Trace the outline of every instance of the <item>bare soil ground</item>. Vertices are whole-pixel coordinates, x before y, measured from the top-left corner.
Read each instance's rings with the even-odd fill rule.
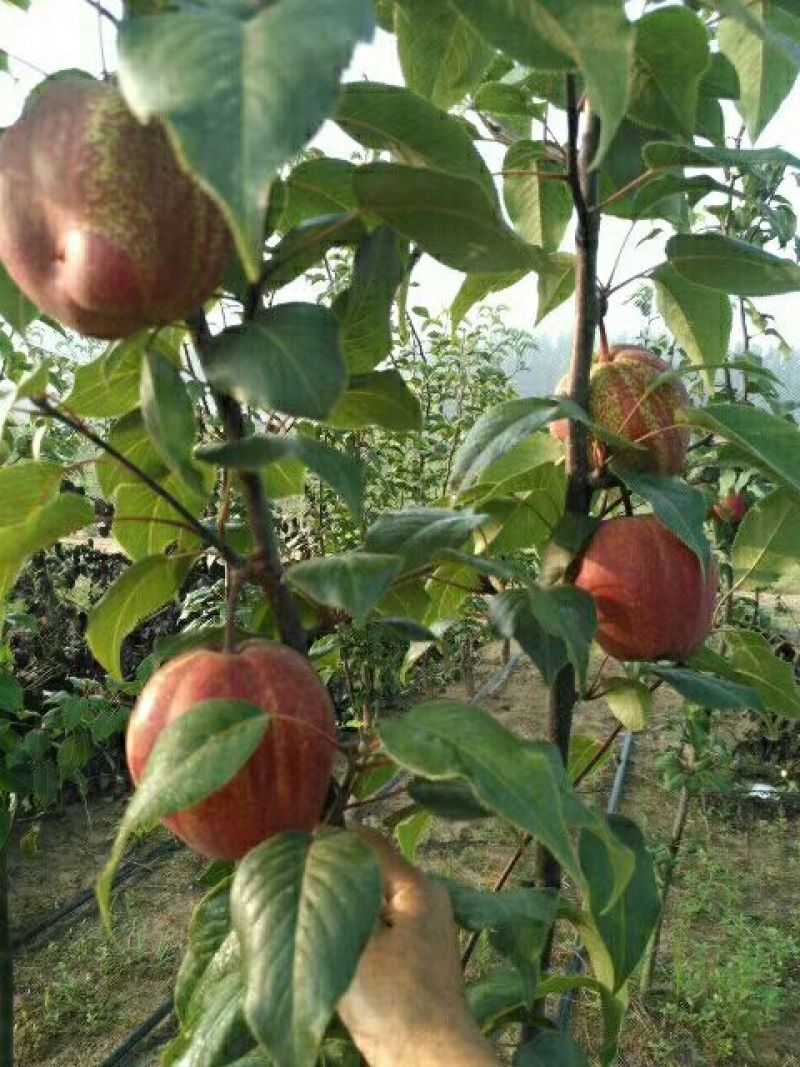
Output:
[[[697,802],[690,816],[680,871],[672,896],[655,988],[644,1004],[634,994],[622,1060],[627,1067],[715,1067],[731,1063],[778,1067],[800,1067],[800,834],[795,820],[747,807],[712,810]],[[18,962],[17,1016],[20,1067],[97,1067],[169,994],[193,904],[200,895],[201,862],[181,850],[117,896],[115,942],[107,942],[94,915],[57,928],[48,938],[22,953]],[[121,810],[119,800],[93,805],[90,817],[80,808],[42,824],[38,851],[18,853],[13,865],[15,922],[21,929],[92,882],[105,861]],[[439,823],[418,851],[424,866],[484,887],[492,884],[518,845],[518,834],[487,821],[475,824]],[[668,840],[677,797],[664,791],[654,761],[670,739],[677,703],[662,697],[649,731],[638,737],[622,810],[642,821],[655,849]],[[532,738],[544,734],[547,692],[527,665],[511,676],[503,690],[483,704],[507,727]],[[601,700],[577,709],[575,732],[605,739],[615,722]],[[696,975],[709,965],[725,978],[724,998],[717,1009]],[[479,686],[500,667],[500,644],[484,648],[474,679]],[[604,805],[615,767],[613,763],[585,784],[585,792]],[[593,1005],[581,1003],[574,1028],[581,1040],[596,1032],[598,1019]],[[730,1032],[748,1011],[751,1048],[729,1050]],[[761,958],[761,939],[772,929],[779,942],[780,969],[769,954]],[[533,877],[532,855],[524,855],[511,883]],[[138,1067],[155,1067],[159,1053],[145,1046],[133,1063]],[[490,953],[480,950],[474,958],[473,975],[495,964]],[[746,990],[760,981],[770,995],[751,1006]],[[390,800],[369,817],[379,825],[399,802]],[[734,957],[742,972],[727,973]],[[456,686],[447,695],[465,698]],[[559,948],[562,960],[569,950],[566,943]],[[760,1010],[767,1025],[759,1027]]]

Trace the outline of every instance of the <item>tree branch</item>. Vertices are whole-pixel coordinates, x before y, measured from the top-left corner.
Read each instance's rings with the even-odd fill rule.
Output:
[[[580,118],[575,75],[567,75],[568,123],[568,169],[573,200],[577,216],[576,247],[576,312],[569,380],[569,398],[588,413],[589,401],[589,384],[596,328],[600,319],[597,285],[597,255],[600,215],[596,209],[598,200],[598,173],[592,166],[600,138],[600,123],[588,99],[584,100],[585,132],[579,148]],[[588,430],[581,422],[571,421],[567,442],[566,468],[568,477],[565,505],[566,513],[588,516],[591,500],[588,439]],[[570,663],[559,672],[551,689],[548,719],[548,740],[557,747],[566,768],[568,761],[574,707],[579,699],[574,668]],[[540,844],[536,853],[538,883],[559,893],[562,883],[562,870],[556,858]],[[553,934],[552,930],[542,954],[542,969],[547,970],[550,964]],[[536,1032],[536,1025],[530,1021],[523,1026],[523,1043]]]
[[[110,21],[113,26],[118,29],[120,24],[119,20],[109,11],[104,7],[100,0],[83,0],[87,5],[97,11],[99,15]]]
[[[32,398],[32,403],[39,412],[67,426],[99,448],[114,459],[141,481],[180,515],[190,529],[200,537],[203,542],[216,549],[223,558],[235,565],[239,565],[243,562],[237,553],[216,532],[202,524],[185,506],[158,482],[119,451],[112,445],[105,441],[81,420],[50,403],[45,397]]]
[[[257,548],[254,560],[256,577],[260,579],[274,613],[282,642],[305,655],[308,648],[307,636],[301,624],[296,604],[285,582],[278,541],[271,509],[259,473],[250,471],[240,471],[239,477],[244,493],[252,532]],[[240,404],[232,398],[216,391],[211,391],[222,420],[227,440],[232,443],[245,437],[244,415]],[[198,312],[188,320],[201,364],[205,365],[211,341],[211,335],[205,315]]]

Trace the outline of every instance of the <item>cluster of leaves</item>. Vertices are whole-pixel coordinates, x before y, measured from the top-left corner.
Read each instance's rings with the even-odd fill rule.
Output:
[[[358,541],[288,568],[285,579],[296,609],[310,629],[381,622],[412,642],[412,655],[434,645],[478,594],[485,594],[494,631],[519,642],[550,685],[569,668],[583,697],[602,696],[630,727],[646,724],[654,684],[668,684],[692,705],[714,709],[759,708],[796,718],[798,689],[769,645],[747,629],[728,630],[690,664],[626,664],[590,684],[588,666],[597,619],[592,599],[561,580],[602,509],[652,510],[708,566],[705,498],[691,483],[614,468],[615,484],[585,524],[566,514],[562,449],[546,430],[559,417],[588,422],[586,413],[565,398],[508,398],[484,411],[463,439],[450,435],[445,499],[428,499],[427,465],[412,506],[371,515],[365,504],[365,462],[351,445],[368,429],[415,435],[421,427],[421,401],[392,360],[392,309],[403,325],[411,274],[423,253],[466,276],[451,313],[457,323],[478,300],[535,273],[539,318],[571,296],[576,259],[559,248],[571,215],[568,166],[575,157],[552,137],[551,122],[583,93],[599,120],[600,212],[672,229],[665,260],[648,273],[664,319],[697,376],[691,427],[714,442],[719,467],[758,471],[769,489],[741,525],[731,555],[736,592],[787,580],[799,557],[791,533],[800,502],[800,430],[787,414],[718,393],[719,371],[743,369],[728,359],[735,297],[746,300],[800,289],[800,265],[763,247],[773,236],[788,249],[792,219],[775,186],[758,216],[736,215],[743,189],[773,167],[772,183],[799,161],[784,150],[727,144],[722,102],[732,99],[755,139],[797,77],[800,31],[789,0],[652,5],[632,24],[621,0],[525,0],[293,0],[180,3],[128,3],[118,38],[121,89],[138,117],[165,120],[185,162],[224,207],[239,254],[225,282],[218,332],[170,330],[126,340],[81,369],[65,398],[46,363],[11,381],[0,408],[70,421],[110,419],[92,474],[115,509],[113,534],[133,562],[90,613],[87,640],[100,664],[119,678],[121,643],[134,626],[173,598],[210,544],[234,566],[250,558],[258,532],[238,521],[254,492],[280,498],[282,479],[298,464],[325,483],[353,514]],[[509,964],[471,987],[471,1007],[488,1033],[540,1016],[545,997],[578,986],[598,994],[604,1018],[603,1064],[613,1062],[626,1001],[625,984],[642,954],[659,909],[652,863],[638,830],[624,819],[606,820],[581,800],[555,746],[522,741],[474,707],[439,701],[365,732],[365,740],[412,779],[411,839],[430,817],[501,818],[552,854],[577,889],[574,902],[537,888],[492,894],[451,887],[461,925],[492,939]],[[256,848],[199,908],[177,995],[181,1029],[167,1062],[202,1056],[215,1065],[310,1067],[331,1037],[329,1025],[380,910],[377,859],[352,834],[325,829],[314,835],[281,835]],[[205,706],[166,731],[124,821],[113,862],[136,825],[187,807],[229,781],[262,739],[266,717],[245,705]],[[0,598],[28,556],[93,519],[87,501],[59,490],[63,466],[38,459],[0,469],[0,495],[14,505],[0,532]],[[357,43],[371,37],[376,18],[395,34],[406,86],[340,81]],[[593,977],[541,973],[540,956],[555,921],[576,926],[591,958]],[[329,302],[290,301],[282,290],[322,264],[331,249],[346,249],[353,265]],[[370,154],[367,162],[297,155],[328,117]],[[541,1027],[521,1062],[587,1060],[570,1040]],[[37,314],[4,280],[0,312],[17,337]],[[506,152],[498,184],[477,144],[481,139]],[[243,410],[243,434],[225,433],[220,410],[234,404]],[[262,609],[261,632],[280,629],[277,599]],[[301,997],[266,996],[291,972]],[[538,580],[507,562],[523,552]]]

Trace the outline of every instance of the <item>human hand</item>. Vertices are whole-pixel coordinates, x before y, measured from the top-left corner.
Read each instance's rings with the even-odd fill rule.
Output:
[[[380,922],[363,955],[351,986],[339,1005],[339,1013],[360,1051],[372,1067],[496,1067],[497,1062],[470,1013],[465,996],[458,950],[457,934],[447,891],[400,857],[388,841],[374,831],[360,829],[362,838],[379,856],[383,870],[385,902]]]

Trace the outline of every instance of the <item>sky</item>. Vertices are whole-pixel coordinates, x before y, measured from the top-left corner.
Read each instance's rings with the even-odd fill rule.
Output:
[[[28,14],[0,1],[0,48],[10,53],[9,75],[0,74],[0,128],[12,123],[18,115],[28,91],[41,79],[42,73],[72,67],[100,74],[103,53],[110,68],[114,66],[113,29],[82,0],[33,0]],[[402,78],[393,37],[379,32],[374,42],[359,47],[347,75],[348,79],[367,79],[402,84]],[[419,297],[411,302],[425,305],[434,315],[449,306],[464,277],[425,256],[414,274]],[[800,155],[800,125],[796,119],[800,103],[800,85],[796,88],[759,139],[759,147],[778,145]],[[535,320],[536,278],[532,276],[519,285],[490,299],[506,308],[505,322],[510,326],[532,332]],[[627,302],[637,287],[631,286],[613,297],[607,321],[612,341],[630,339],[642,326],[641,314]],[[663,243],[656,239],[637,249],[636,241],[653,227],[650,221],[638,225],[627,245],[623,269],[625,278],[655,265],[663,259]],[[778,327],[795,348],[800,347],[800,297],[796,295],[759,300],[759,307],[775,315]],[[599,265],[600,279],[606,279],[628,228],[628,223],[606,217],[602,226]],[[552,340],[569,334],[574,313],[570,301],[546,318],[534,334]],[[329,154],[347,157],[357,146],[331,123],[325,126],[314,142]],[[502,155],[494,146],[484,146],[487,161],[494,171],[500,170]],[[786,182],[784,190],[800,215],[800,189],[796,182]],[[107,8],[118,14],[120,0],[107,0]],[[572,234],[568,230],[563,248],[571,248]],[[731,113],[731,126],[739,122]]]

